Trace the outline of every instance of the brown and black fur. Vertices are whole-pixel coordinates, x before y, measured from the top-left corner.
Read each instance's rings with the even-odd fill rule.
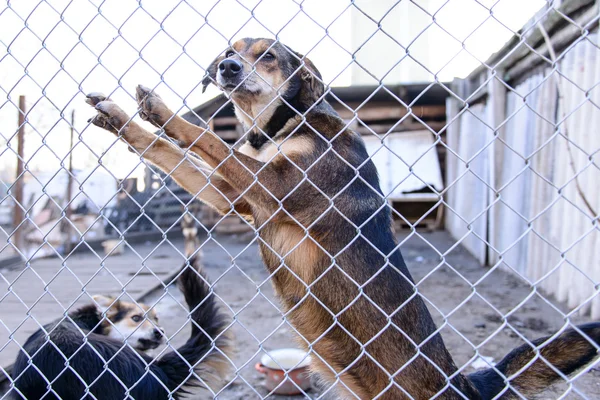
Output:
[[[369,159],[361,136],[351,130],[323,98],[325,89],[318,70],[308,59],[277,42],[266,39],[242,39],[209,67],[204,86],[214,82],[229,95],[239,119],[248,131],[247,140],[239,149],[231,149],[211,132],[190,124],[170,111],[156,94],[140,85],[137,90],[140,116],[160,128],[199,157],[185,157],[186,153],[166,140],[152,135],[134,122],[113,102],[98,94],[88,95],[88,101],[99,113],[91,122],[119,135],[130,147],[173,176],[182,187],[223,213],[232,211],[253,220],[261,239],[261,253],[287,317],[301,335],[300,343],[314,352],[312,369],[326,380],[335,383],[341,397],[366,399],[439,398],[491,398],[504,391],[505,398],[511,397],[513,388],[523,393],[546,386],[558,376],[535,363],[507,386],[505,377],[491,370],[468,377],[459,373],[406,267],[391,229],[391,214],[380,189],[376,168]],[[571,331],[551,342],[542,353],[550,363],[568,373],[590,361],[596,354],[597,347]],[[509,375],[527,364],[534,352],[521,347],[503,362],[498,372]],[[225,56],[235,61],[242,77],[232,81],[218,74]],[[597,343],[600,336],[599,327],[595,324],[581,328]],[[582,351],[572,355],[564,349],[576,343]]]

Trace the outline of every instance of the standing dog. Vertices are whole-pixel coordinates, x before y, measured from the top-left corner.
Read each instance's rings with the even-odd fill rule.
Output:
[[[140,352],[158,347],[164,341],[162,328],[156,328],[158,321],[155,311],[144,305],[126,302],[103,296],[93,296],[96,303],[85,306],[71,313],[68,319],[61,319],[46,325],[27,339],[15,362],[12,374],[15,388],[13,396],[27,400],[46,399],[75,400],[85,398],[116,400],[127,398],[150,400],[178,398],[187,393],[189,388],[209,383],[216,384],[230,366],[226,355],[230,355],[232,347],[225,329],[230,323],[219,310],[215,299],[201,274],[198,258],[194,257],[189,261],[193,266],[185,266],[178,280],[179,286],[189,307],[192,324],[190,337],[184,345],[163,355],[156,360]]]
[[[488,399],[504,392],[504,398],[516,397],[515,391],[527,396],[538,392],[563,375],[568,375],[595,358],[600,334],[600,323],[583,326],[577,331],[569,331],[547,343],[545,338],[535,342],[536,349],[525,346],[516,349],[494,368],[467,377],[459,373],[421,297],[417,292],[391,230],[391,214],[380,189],[376,168],[370,160],[361,137],[350,129],[323,98],[325,90],[320,74],[311,61],[278,42],[266,39],[242,39],[212,63],[202,84],[216,83],[232,100],[238,118],[248,131],[246,142],[238,149],[231,149],[211,132],[188,123],[170,110],[156,94],[141,86],[136,89],[140,116],[160,128],[199,157],[202,161],[164,139],[157,137],[134,122],[113,102],[98,94],[89,94],[88,101],[98,112],[91,122],[116,134],[145,158],[169,174],[183,187],[204,202],[224,213],[232,211],[252,219],[260,237],[261,254],[288,318],[303,338],[302,343],[314,352],[312,368],[328,381],[337,385],[341,396],[360,399],[446,398]]]

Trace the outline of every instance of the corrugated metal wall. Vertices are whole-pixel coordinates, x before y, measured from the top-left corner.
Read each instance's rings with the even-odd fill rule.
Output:
[[[600,209],[600,64],[597,35],[591,35],[570,49],[560,63],[559,72],[548,69],[523,78],[519,85],[500,94],[490,90],[486,101],[462,110],[455,99],[448,100],[448,121],[452,121],[447,132],[447,142],[449,149],[447,169],[447,185],[451,185],[446,195],[449,211],[446,218],[446,228],[471,252],[482,262],[507,268],[576,310],[591,311],[593,318],[600,318],[600,296],[596,296],[600,282],[600,224],[585,203],[584,196],[596,214]],[[494,80],[487,87],[494,87]],[[503,117],[498,118],[498,109]]]

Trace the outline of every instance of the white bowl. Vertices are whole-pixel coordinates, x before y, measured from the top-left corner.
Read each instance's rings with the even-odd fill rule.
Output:
[[[261,357],[261,364],[271,369],[290,370],[307,367],[310,363],[310,358],[305,351],[293,348],[286,348],[270,351]]]
[[[265,375],[265,385],[268,390],[274,394],[291,395],[300,394],[310,389],[311,385],[309,371],[310,357],[308,357],[306,352],[298,349],[287,348],[272,351],[262,356],[260,362],[255,365],[256,370],[260,373]]]

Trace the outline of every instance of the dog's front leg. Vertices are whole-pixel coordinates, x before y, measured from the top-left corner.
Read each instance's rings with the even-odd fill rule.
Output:
[[[149,89],[139,85],[136,90],[137,98],[142,118],[165,130],[166,134],[181,143],[199,156],[214,169],[239,193],[254,207],[262,210],[270,214],[275,214],[281,207],[281,200],[300,184],[304,176],[298,169],[290,163],[262,163],[257,160],[230,148],[221,139],[211,132],[188,122],[171,111],[164,103],[161,98]]]
[[[244,216],[251,216],[251,209],[247,202],[226,182],[219,176],[213,172],[211,168],[166,140],[158,137],[131,120],[127,114],[116,104],[101,94],[95,93],[87,96],[86,102],[95,107],[98,113],[90,122],[117,135],[139,154],[173,178],[179,185],[202,201],[213,207],[222,213],[227,213],[233,208],[240,214]]]

